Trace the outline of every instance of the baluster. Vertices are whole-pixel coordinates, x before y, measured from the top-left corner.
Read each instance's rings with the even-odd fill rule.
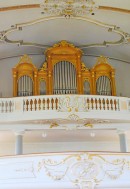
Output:
[[[111,98],[111,110],[113,110],[113,100]]]
[[[29,111],[32,111],[32,104],[33,102],[31,98],[29,101]]]
[[[48,97],[47,102],[48,106],[48,110],[50,110],[50,99]]]
[[[53,97],[53,110],[56,110],[56,99],[57,98]]]
[[[117,107],[117,111],[120,111],[119,104],[119,99],[117,99],[116,102]]]
[[[87,108],[89,111],[90,107],[90,99],[88,97],[86,103],[87,101]]]
[[[16,111],[14,110],[15,106],[14,105],[14,101],[10,101],[10,108],[11,112],[12,112]]]
[[[56,106],[56,110],[60,108],[59,107],[60,98],[56,98],[55,101]]]
[[[2,106],[2,111],[4,114],[6,110],[5,105],[5,101],[3,101]]]
[[[103,97],[102,102],[103,106],[103,110],[105,110],[105,101]]]
[[[50,100],[48,97],[48,109],[51,110],[52,110],[51,98]]]
[[[7,101],[4,101],[4,111],[6,114],[7,110]]]
[[[50,107],[51,109],[49,110],[53,110],[53,101],[54,101],[52,97],[50,100]]]
[[[8,101],[7,111],[10,112],[11,112],[10,101]]]
[[[45,110],[45,106],[46,102],[44,97],[43,102],[43,110]]]
[[[49,99],[45,98],[45,110],[48,110],[48,100]]]
[[[27,98],[26,103],[26,107],[27,109],[25,110],[29,111],[29,100]]]
[[[116,106],[116,100],[114,98],[113,103],[113,105],[114,109],[112,110],[116,111],[117,107]]]
[[[100,107],[102,111],[103,109],[103,99],[100,99]]]
[[[11,101],[9,101],[8,104],[8,112],[12,112],[11,109]]]
[[[28,105],[27,111],[29,112],[31,108],[30,101],[30,99],[28,99],[27,102],[27,107]]]
[[[2,100],[0,103],[0,112],[2,112]]]
[[[27,111],[27,108],[26,103],[27,99],[24,99],[24,111]]]
[[[10,101],[6,101],[6,111],[7,113],[10,112],[10,106],[9,105]]]
[[[93,98],[93,110],[96,110],[96,98]]]
[[[40,108],[41,106],[41,111],[45,110],[44,109],[44,100],[45,99],[41,98],[41,103]]]
[[[35,111],[35,99],[32,99],[32,111]]]
[[[31,98],[29,102],[30,106],[30,111],[32,111],[32,100]]]
[[[35,105],[36,109],[34,110],[38,111],[39,110],[39,106],[38,99],[35,99]]]
[[[23,108],[25,112],[26,110],[26,99],[23,100],[23,105],[24,107]]]
[[[109,110],[109,99],[106,100],[107,106],[107,110]]]
[[[99,98],[95,98],[97,99],[96,106],[97,104],[97,110],[100,110],[100,105]]]
[[[39,97],[38,104],[38,110],[41,111],[41,99]]]
[[[93,98],[91,98],[90,101],[90,110],[93,110]]]
[[[105,105],[104,106],[105,110],[108,110],[107,103],[107,99],[104,99]]]
[[[103,105],[103,110],[105,110],[105,101],[104,97],[102,101]]]
[[[112,110],[114,110],[114,100],[112,98]]]
[[[4,111],[4,102],[2,100],[2,114]]]
[[[119,98],[117,101],[117,107],[118,109],[116,110],[120,111]]]

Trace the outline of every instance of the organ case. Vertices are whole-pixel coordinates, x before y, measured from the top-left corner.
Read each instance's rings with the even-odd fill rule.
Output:
[[[31,59],[26,55],[23,56],[20,61],[13,70],[13,95],[16,96],[46,95],[45,94],[51,95],[54,94],[81,94],[116,95],[115,82],[115,71],[112,67],[108,62],[107,58],[102,56],[97,59],[96,65],[92,69],[88,69],[82,61],[82,51],[78,48],[71,44],[65,41],[61,41],[60,43],[56,44],[52,47],[47,49],[45,53],[46,61],[43,65],[39,70],[34,66]]]

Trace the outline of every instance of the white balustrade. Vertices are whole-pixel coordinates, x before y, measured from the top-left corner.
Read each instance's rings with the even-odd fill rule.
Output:
[[[7,99],[5,98],[3,99],[2,97],[0,100],[0,113],[10,113],[14,111],[14,106],[13,97],[12,99],[8,98]]]
[[[0,113],[8,113],[19,112],[46,111],[55,111],[61,109],[61,107],[67,110],[70,109],[76,111],[78,107],[79,111],[83,111],[84,112],[84,108],[86,109],[85,110],[94,111],[99,111],[118,112],[116,111],[130,112],[130,100],[129,98],[121,97],[108,96],[80,95],[45,95],[43,96],[32,96],[26,97],[6,98],[1,98],[0,101]]]

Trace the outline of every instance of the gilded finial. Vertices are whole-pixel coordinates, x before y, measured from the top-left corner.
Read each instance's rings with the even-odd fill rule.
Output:
[[[44,62],[42,66],[42,68],[38,69],[42,71],[47,71],[47,62]]]
[[[32,61],[31,57],[30,57],[26,54],[24,54],[20,59],[19,63],[17,64],[26,63],[31,63],[32,65]]]
[[[98,64],[104,63],[109,64],[108,59],[108,58],[104,56],[101,56],[97,58],[96,66]]]

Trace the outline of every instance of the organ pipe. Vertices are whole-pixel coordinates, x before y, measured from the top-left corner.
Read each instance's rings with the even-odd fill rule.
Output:
[[[29,76],[23,75],[25,76],[20,77],[18,81],[18,96],[30,96],[34,94],[32,94],[33,92],[33,85],[32,80]]]
[[[54,89],[53,94],[76,94],[76,87],[77,89],[76,80],[76,72],[75,68],[72,63],[66,61],[62,61],[60,62],[56,64],[55,64],[54,68],[53,81]]]

